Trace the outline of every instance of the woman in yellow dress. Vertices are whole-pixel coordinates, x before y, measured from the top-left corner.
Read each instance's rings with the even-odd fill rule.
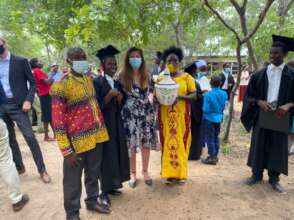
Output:
[[[189,74],[184,72],[180,72],[180,64],[183,58],[183,53],[180,48],[170,47],[164,51],[163,57],[166,67],[169,71],[173,80],[179,85],[178,94],[178,98],[172,106],[168,106],[160,105],[159,115],[160,135],[162,154],[162,167],[161,176],[166,179],[166,184],[179,183],[183,183],[187,177],[187,163],[191,141],[190,116],[190,100],[196,99],[196,87],[194,79]]]

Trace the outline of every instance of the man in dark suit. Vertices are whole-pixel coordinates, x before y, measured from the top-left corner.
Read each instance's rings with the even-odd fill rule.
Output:
[[[36,83],[32,74],[28,61],[24,58],[10,54],[7,48],[6,41],[2,38],[0,38],[0,78],[1,90],[0,94],[5,101],[4,103],[0,104],[0,116],[6,121],[9,132],[10,144],[12,149],[14,160],[20,172],[24,172],[25,168],[22,162],[20,151],[16,139],[14,131],[13,121],[16,122],[26,141],[32,153],[36,165],[41,178],[44,183],[50,183],[51,179],[46,170],[41,150],[33,132],[31,124],[29,119],[28,112],[31,108],[36,90]],[[28,81],[29,83],[29,89],[28,86]]]
[[[232,75],[231,70],[230,64],[226,63],[223,66],[223,72],[219,75],[221,79],[221,84],[220,88],[226,92],[228,96],[228,99],[230,99],[230,96],[233,88],[235,84],[235,81]]]

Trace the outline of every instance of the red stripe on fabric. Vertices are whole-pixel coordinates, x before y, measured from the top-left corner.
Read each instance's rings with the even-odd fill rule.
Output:
[[[184,138],[184,142],[185,150],[187,150],[187,144],[188,138],[190,131],[190,121],[191,119],[190,114],[191,108],[190,110],[190,105],[187,100],[185,104],[186,105],[185,120],[186,129],[185,130],[183,140]]]

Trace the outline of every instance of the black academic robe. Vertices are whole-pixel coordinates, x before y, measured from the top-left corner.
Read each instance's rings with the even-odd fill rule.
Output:
[[[202,131],[201,126],[203,113],[202,109],[203,103],[203,98],[202,93],[200,87],[198,83],[195,84],[197,84],[196,89],[197,87],[197,100],[191,102],[191,127],[192,139],[189,156],[188,160],[199,160],[201,156],[202,152],[203,145],[202,142]]]
[[[268,87],[267,68],[265,68],[252,75],[248,86],[243,105],[241,120],[248,133],[252,129],[252,133],[250,150],[247,165],[251,167],[254,173],[259,173],[266,169],[287,175],[288,175],[288,134],[276,131],[261,128],[258,124],[259,110],[257,103],[258,100],[266,100]],[[278,99],[278,106],[280,106],[290,102],[294,102],[294,72],[286,65],[283,70],[281,80]]]
[[[130,178],[129,160],[122,121],[121,114],[120,115],[121,107],[114,97],[110,102],[106,104],[104,100],[105,97],[111,89],[109,84],[105,77],[101,76],[94,79],[94,84],[96,92],[96,96],[103,114],[105,122],[109,135],[110,141],[103,143],[103,158],[102,162],[101,183],[102,192],[106,193],[114,189],[122,188],[122,182],[129,180]],[[116,89],[121,90],[120,84],[115,80],[114,86]]]

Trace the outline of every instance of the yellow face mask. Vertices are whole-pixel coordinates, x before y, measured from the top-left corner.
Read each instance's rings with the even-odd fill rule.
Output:
[[[174,64],[167,64],[166,67],[169,71],[171,73],[176,73],[179,69],[179,67],[177,66],[172,65]]]

